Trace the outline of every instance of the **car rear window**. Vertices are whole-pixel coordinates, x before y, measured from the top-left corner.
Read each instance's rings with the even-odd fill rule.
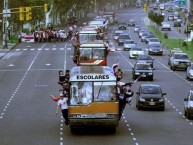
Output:
[[[145,86],[143,87],[142,88],[142,93],[145,94],[161,94],[161,89],[158,87]]]

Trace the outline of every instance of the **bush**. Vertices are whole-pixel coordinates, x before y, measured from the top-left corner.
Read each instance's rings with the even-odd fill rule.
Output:
[[[168,33],[164,33],[164,38],[167,39],[168,39]]]
[[[187,46],[187,42],[183,41],[182,46]]]

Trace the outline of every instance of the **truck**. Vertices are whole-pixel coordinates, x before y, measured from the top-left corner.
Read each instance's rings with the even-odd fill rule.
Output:
[[[191,119],[193,116],[193,89],[191,89],[191,91],[190,89],[186,98],[184,98],[184,116],[188,117],[187,118],[187,119]]]

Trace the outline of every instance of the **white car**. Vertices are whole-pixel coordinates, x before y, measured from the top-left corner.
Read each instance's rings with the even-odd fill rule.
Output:
[[[119,35],[124,33],[122,32],[124,31],[118,31],[120,30],[116,31],[115,32],[113,38],[116,43],[117,43],[119,39]]]
[[[139,55],[145,54],[143,48],[138,47],[134,47],[130,49],[129,53],[129,57],[130,59],[135,58]]]
[[[136,42],[135,44],[134,40],[126,40],[125,44],[124,42],[124,46],[123,50],[130,50],[131,48],[136,46]]]
[[[164,31],[162,30],[166,30],[170,31],[171,29],[171,24],[167,23],[163,23],[162,26],[161,30]]]
[[[159,7],[160,10],[164,10],[165,9],[165,5],[164,4],[160,4]]]

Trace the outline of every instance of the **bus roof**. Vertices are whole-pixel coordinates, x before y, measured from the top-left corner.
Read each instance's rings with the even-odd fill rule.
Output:
[[[105,48],[106,47],[103,41],[101,40],[96,40],[92,41],[87,41],[83,43],[80,44],[80,48],[84,48],[93,47],[100,47]]]
[[[70,82],[75,81],[100,81],[98,82],[105,81],[116,81],[116,78],[112,70],[109,66],[75,66],[77,67],[73,67],[70,72]]]
[[[97,34],[97,30],[82,30],[78,32],[80,33],[78,34]]]

